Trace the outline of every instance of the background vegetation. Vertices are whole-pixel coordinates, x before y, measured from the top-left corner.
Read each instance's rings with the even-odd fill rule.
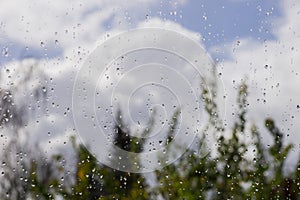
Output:
[[[211,83],[208,90],[203,86],[202,91],[202,96],[209,119],[201,137],[197,137],[196,145],[185,153],[178,161],[164,168],[151,174],[137,174],[120,172],[100,164],[84,146],[77,142],[75,136],[70,138],[75,155],[77,165],[70,167],[62,154],[54,155],[45,155],[38,150],[39,146],[32,147],[25,142],[20,140],[19,130],[26,124],[26,120],[21,117],[25,112],[22,106],[16,106],[14,102],[14,96],[17,86],[6,90],[0,88],[0,125],[2,130],[6,127],[11,127],[14,133],[9,138],[1,156],[0,199],[54,199],[58,198],[69,199],[166,199],[285,199],[300,199],[300,162],[294,170],[288,173],[284,173],[283,169],[288,155],[292,148],[292,144],[284,145],[284,136],[271,118],[265,120],[265,128],[273,139],[273,144],[269,146],[263,144],[261,140],[261,134],[255,124],[249,124],[247,117],[247,85],[242,82],[237,93],[237,104],[239,109],[233,127],[224,126],[222,120],[218,114],[218,106],[215,100],[215,96],[217,89],[216,83]],[[137,138],[130,137],[124,130],[125,124],[120,119],[115,126],[114,133],[114,144],[127,151],[142,152],[145,141],[136,142]],[[208,148],[206,136],[212,133],[216,138],[218,145]],[[168,134],[170,139],[176,124],[176,112]],[[245,138],[245,133],[251,133],[250,137]],[[36,92],[37,99],[43,95]],[[1,133],[1,140],[4,140],[5,136]],[[35,91],[44,90],[42,86]],[[250,150],[253,156],[247,156]],[[210,152],[216,151],[215,156]],[[150,176],[155,180],[149,181]]]

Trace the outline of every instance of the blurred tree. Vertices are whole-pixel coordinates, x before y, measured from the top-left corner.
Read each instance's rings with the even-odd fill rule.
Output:
[[[99,163],[93,155],[88,150],[88,149],[81,144],[77,145],[74,137],[72,141],[76,156],[77,162],[75,177],[75,182],[71,184],[71,188],[66,188],[58,192],[67,199],[88,199],[92,200],[99,199],[148,199],[149,197],[147,182],[144,176],[140,174],[134,173],[123,172],[110,168]],[[132,152],[141,152],[145,141],[129,135],[123,122],[121,119],[121,112],[118,110],[116,124],[114,130],[114,144],[120,148]],[[112,153],[111,157],[117,160],[112,159],[112,163],[118,160],[118,156]]]
[[[241,136],[245,133],[245,119],[247,104],[246,98],[247,96],[247,87],[244,83],[240,85],[238,93],[238,98],[237,102],[238,106],[237,120],[234,125],[231,131],[231,135],[227,138],[222,135],[219,137],[218,144],[218,152],[219,154],[217,158],[218,164],[220,167],[220,177],[217,183],[217,197],[220,199],[245,199],[243,189],[241,184],[245,179],[245,173],[247,164],[247,160],[245,160],[245,154],[247,150],[246,144],[241,140]]]
[[[27,67],[21,68],[22,77],[17,76],[18,71],[12,74],[8,68],[5,74],[8,74],[8,82],[1,82],[0,93],[0,118],[1,140],[3,142],[3,150],[1,153],[1,168],[2,172],[0,182],[0,199],[8,199],[12,200],[17,199],[53,199],[54,196],[52,187],[54,187],[56,182],[56,172],[50,160],[46,159],[46,156],[42,153],[37,146],[31,148],[26,141],[21,140],[23,131],[22,131],[28,122],[29,111],[28,110],[28,99],[22,101],[17,96],[20,92],[20,90],[28,89],[24,94],[32,96],[34,101],[41,101],[46,95],[45,88],[42,84],[42,79],[45,78],[42,72],[38,70],[34,70],[34,66]],[[30,89],[27,88],[30,84],[32,80],[39,80],[39,84],[30,87]],[[0,77],[3,78],[4,73],[0,73]]]
[[[262,143],[260,134],[254,124],[251,128],[252,138],[243,139],[246,133],[246,116],[248,104],[247,101],[247,85],[243,82],[239,87],[237,104],[238,106],[237,119],[232,129],[226,130],[221,119],[220,120],[217,104],[215,100],[215,91],[217,91],[215,83],[210,85],[210,91],[202,86],[202,96],[208,116],[208,123],[205,127],[201,138],[198,138],[198,150],[191,149],[182,157],[176,162],[166,167],[161,171],[156,171],[158,185],[154,189],[157,195],[163,197],[163,199],[266,199],[300,199],[299,186],[299,167],[292,173],[284,176],[283,167],[287,156],[293,145],[283,145],[283,135],[276,126],[272,119],[266,119],[265,126],[270,133],[274,140],[274,144],[268,148]],[[205,150],[206,136],[211,128],[212,134],[217,135],[217,155],[213,156]],[[254,153],[254,159],[247,158],[246,153],[251,149]],[[270,161],[266,157],[272,158]]]
[[[219,114],[218,104],[216,98],[218,89],[215,81],[202,80],[202,97],[207,115],[207,123],[204,127],[201,135],[196,138],[193,148],[187,150],[185,154],[175,162],[152,174],[156,177],[155,186],[150,187],[145,176],[141,174],[122,172],[100,164],[85,146],[77,143],[75,137],[71,138],[75,155],[76,165],[70,169],[66,167],[66,161],[62,155],[44,155],[38,146],[31,147],[20,140],[19,134],[22,127],[26,126],[25,112],[24,105],[15,105],[15,95],[18,87],[14,85],[9,89],[0,89],[0,130],[9,129],[15,134],[7,135],[1,134],[1,139],[7,140],[1,159],[0,199],[88,199],[92,200],[103,199],[223,199],[300,199],[300,158],[295,169],[290,174],[284,171],[286,159],[293,146],[290,144],[284,145],[284,135],[271,118],[265,119],[265,128],[271,135],[274,143],[270,146],[265,146],[261,139],[261,134],[255,124],[250,126],[247,117],[248,97],[247,86],[244,82],[238,88],[236,118],[231,128],[225,126]],[[117,113],[116,123],[113,130],[114,135],[113,144],[119,148],[127,151],[139,153],[145,150],[147,140],[131,136],[130,132],[122,119],[122,114],[120,109]],[[175,110],[173,117],[169,122],[169,130],[166,136],[165,145],[171,143],[177,127],[180,110]],[[35,98],[43,97],[45,88],[41,83],[32,93]],[[152,131],[155,115],[155,111],[143,133],[144,137]],[[216,146],[208,145],[207,135],[213,135],[216,140]],[[112,150],[111,162],[120,162],[116,151]],[[21,83],[28,81],[30,76],[26,76]],[[250,132],[251,136],[245,140],[245,135]],[[254,156],[246,157],[250,150]]]

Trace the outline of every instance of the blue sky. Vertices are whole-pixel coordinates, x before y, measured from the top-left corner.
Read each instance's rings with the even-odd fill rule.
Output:
[[[239,38],[250,37],[263,40],[266,39],[273,39],[276,37],[269,31],[272,27],[272,20],[281,16],[280,6],[278,0],[273,1],[251,0],[246,1],[240,0],[223,1],[217,0],[203,1],[195,0],[191,0],[176,10],[182,15],[182,18],[175,16],[170,16],[169,13],[173,11],[172,8],[164,9],[163,12],[166,13],[167,19],[176,21],[188,29],[198,32],[203,36],[205,46],[209,48],[209,47],[220,44],[230,42]],[[167,8],[168,3],[165,3],[165,8]]]
[[[280,1],[276,0],[273,1],[269,0],[265,1],[259,0],[230,0],[226,1],[214,0],[207,1],[191,0],[181,2],[173,1],[165,1],[152,3],[147,7],[143,8],[142,11],[137,12],[125,6],[114,5],[114,14],[103,22],[102,26],[109,30],[113,27],[114,19],[117,14],[122,17],[131,16],[124,21],[133,29],[139,21],[143,21],[148,18],[158,17],[165,20],[170,20],[180,24],[185,28],[197,32],[202,35],[204,44],[207,49],[217,45],[218,46],[245,37],[251,37],[257,40],[276,39],[270,30],[272,29],[272,24],[275,19],[281,17],[282,13],[280,9]],[[47,52],[35,45],[28,43],[21,43],[11,38],[4,33],[0,41],[3,51],[8,47],[9,57],[2,55],[0,64],[11,60],[20,59],[31,57],[38,58],[53,58],[62,55],[63,51],[60,47],[50,43],[47,44]],[[81,15],[82,20],[91,13],[102,12],[104,8],[98,6],[85,10]],[[5,33],[5,25],[1,25],[0,28]],[[53,29],[55,30],[48,29],[52,32],[58,32],[61,30]],[[66,12],[71,9],[68,5]],[[4,20],[1,24],[5,24]],[[29,46],[29,50],[25,49]],[[226,58],[226,55],[221,56]],[[30,1],[27,3],[30,5]]]

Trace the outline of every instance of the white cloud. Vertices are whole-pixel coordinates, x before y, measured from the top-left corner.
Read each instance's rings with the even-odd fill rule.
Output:
[[[159,18],[155,17],[148,20],[143,21],[138,24],[138,28],[161,28],[169,30],[175,31],[186,36],[191,39],[195,40],[196,42],[201,44],[201,39],[202,39],[200,34],[196,32],[189,30],[185,28],[181,25],[178,23],[171,21],[167,20],[163,20]]]
[[[99,1],[95,0],[91,0],[87,2],[83,2],[76,0],[71,2],[67,0],[55,1],[49,1],[43,0],[39,1],[35,0],[25,0],[23,1],[14,0],[10,1],[0,1],[0,17],[2,25],[1,27],[0,38],[3,38],[29,46],[37,47],[42,46],[54,46],[57,39],[59,45],[65,49],[67,47],[76,47],[86,43],[92,43],[101,35],[106,31],[105,23],[111,21],[124,21],[124,12],[134,10],[138,13],[142,13],[146,11],[147,7],[154,5],[157,1],[143,0],[128,1],[106,0]],[[144,6],[141,8],[141,3]]]

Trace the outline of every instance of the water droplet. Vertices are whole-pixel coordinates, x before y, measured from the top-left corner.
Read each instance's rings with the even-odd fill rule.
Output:
[[[268,65],[266,63],[265,68],[266,69],[268,69]]]
[[[9,53],[8,52],[8,48],[6,47],[2,49],[2,54],[4,57],[8,57]]]

